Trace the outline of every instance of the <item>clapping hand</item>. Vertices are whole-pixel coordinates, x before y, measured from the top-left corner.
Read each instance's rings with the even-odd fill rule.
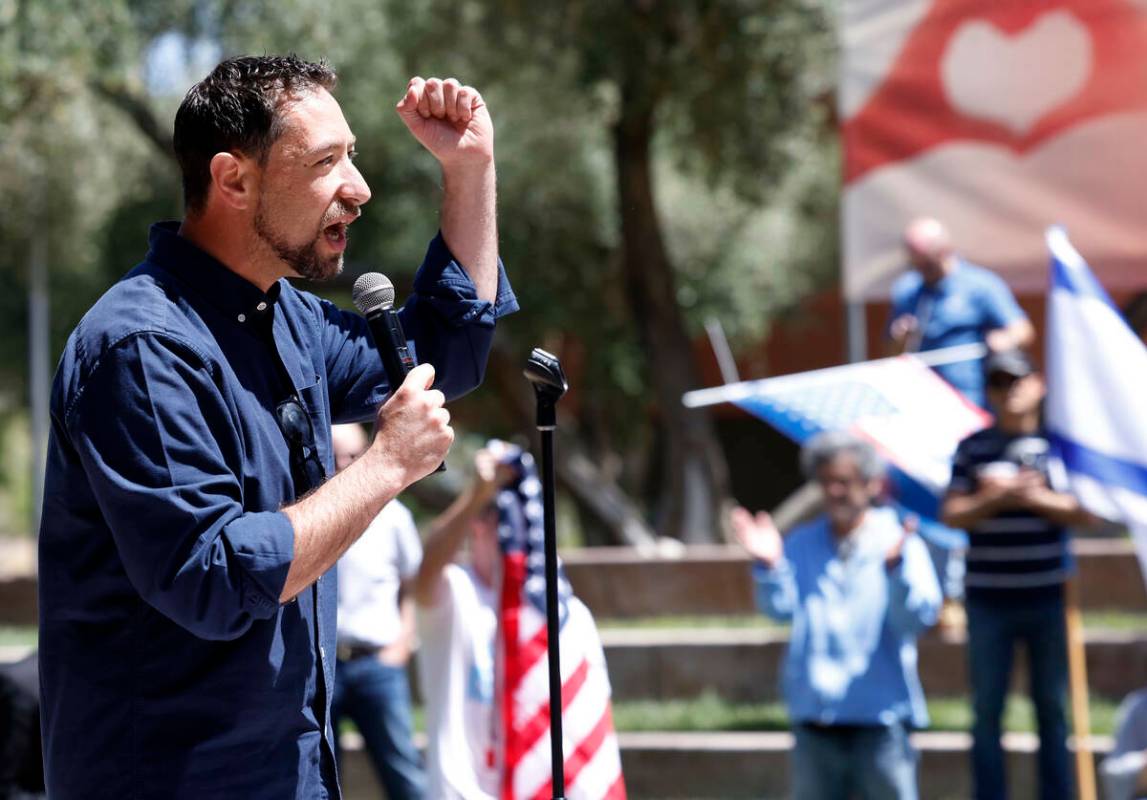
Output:
[[[905,544],[909,538],[917,534],[919,527],[919,519],[915,516],[909,516],[903,522],[901,534],[887,552],[885,556],[885,566],[887,570],[893,570],[903,562],[903,551]]]
[[[735,507],[730,514],[730,521],[733,531],[741,545],[755,558],[771,568],[777,564],[783,556],[783,543],[781,535],[768,512],[760,511],[755,516],[742,507]]]

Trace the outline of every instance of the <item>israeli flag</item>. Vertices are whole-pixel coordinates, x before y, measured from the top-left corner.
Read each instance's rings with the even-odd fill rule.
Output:
[[[1147,412],[1147,348],[1134,333],[1060,227],[1048,229],[1046,236],[1051,255],[1051,287],[1047,315],[1046,368],[1048,383],[1046,426],[1053,453],[1062,463],[1068,487],[1088,510],[1106,519],[1128,525],[1143,569],[1147,576]]]

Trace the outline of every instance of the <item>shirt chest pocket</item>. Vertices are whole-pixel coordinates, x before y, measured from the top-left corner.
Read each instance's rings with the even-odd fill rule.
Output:
[[[314,376],[311,385],[298,388],[297,393],[310,421],[314,436],[315,449],[328,477],[333,473],[333,465],[330,442],[330,419],[329,402],[325,383],[320,376]]]

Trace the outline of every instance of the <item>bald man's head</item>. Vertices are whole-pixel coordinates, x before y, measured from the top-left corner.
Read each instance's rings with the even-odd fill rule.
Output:
[[[340,471],[344,469],[366,450],[369,442],[365,429],[359,424],[332,425],[332,448],[335,461],[336,470]]]
[[[920,218],[911,222],[904,231],[903,240],[909,260],[913,267],[919,271],[926,282],[933,283],[943,278],[954,266],[954,249],[949,235],[942,223],[932,218]]]

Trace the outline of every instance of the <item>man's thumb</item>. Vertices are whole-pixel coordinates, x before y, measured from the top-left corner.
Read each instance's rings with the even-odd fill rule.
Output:
[[[429,389],[433,384],[435,377],[435,370],[432,364],[428,363],[423,363],[413,368],[404,380],[403,387],[413,391],[420,391]]]

